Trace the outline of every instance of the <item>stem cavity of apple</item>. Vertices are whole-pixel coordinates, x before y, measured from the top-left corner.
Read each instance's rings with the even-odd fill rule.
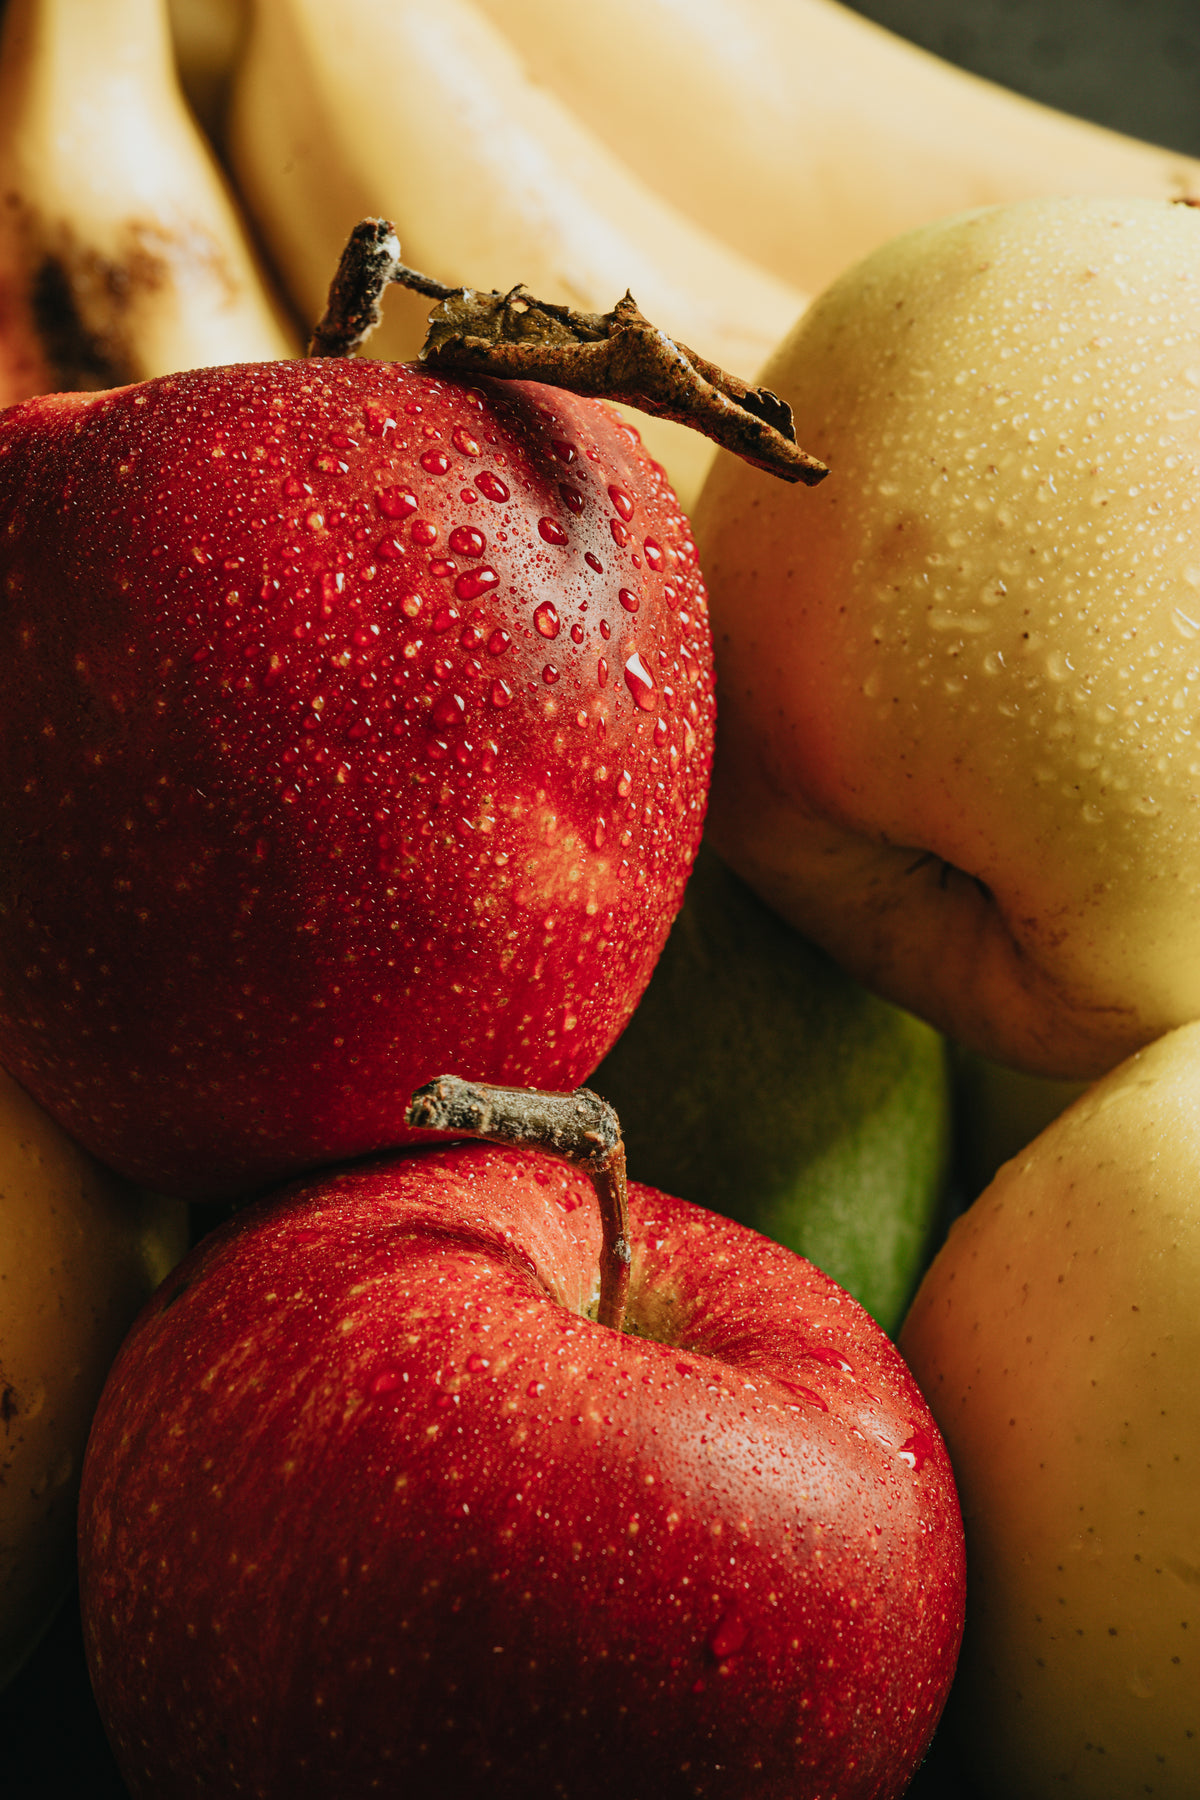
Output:
[[[567,1094],[504,1087],[443,1075],[414,1091],[405,1120],[409,1126],[477,1137],[515,1148],[537,1150],[563,1159],[589,1176],[597,1194],[603,1231],[597,1322],[622,1331],[630,1278],[625,1151],[616,1110],[586,1087]]]
[[[584,313],[563,305],[537,300],[519,284],[506,293],[449,287],[402,264],[396,228],[387,219],[367,218],[353,229],[330,287],[326,312],[313,331],[308,356],[353,356],[380,322],[383,293],[392,282],[437,300],[419,358],[427,367],[448,372],[544,382],[580,394],[622,402],[645,412],[689,426],[750,463],[789,482],[816,485],[829,470],[797,445],[791,407],[768,389],[750,386],[667,336],[643,316],[629,292],[607,314]]]

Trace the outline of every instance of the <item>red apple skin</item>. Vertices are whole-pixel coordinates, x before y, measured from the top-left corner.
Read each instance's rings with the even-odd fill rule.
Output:
[[[0,415],[0,1061],[98,1157],[146,1185],[190,1199],[233,1195],[313,1166],[412,1140],[402,1118],[411,1089],[445,1067],[504,1084],[571,1090],[596,1066],[633,1011],[677,909],[703,824],[714,719],[710,631],[693,538],[663,473],[611,408],[530,383],[456,384],[403,365],[332,359],[203,370],[99,394],[42,397]]]
[[[902,1793],[931,1735],[955,1668],[965,1595],[961,1519],[946,1453],[922,1397],[895,1349],[865,1312],[808,1262],[740,1225],[632,1184],[632,1334],[580,1316],[596,1288],[597,1208],[581,1177],[550,1158],[459,1144],[357,1165],[246,1208],[200,1246],[145,1309],[116,1363],[95,1420],[83,1477],[79,1543],[84,1632],[98,1706],[134,1796],[468,1796],[515,1800],[692,1800],[877,1800]]]

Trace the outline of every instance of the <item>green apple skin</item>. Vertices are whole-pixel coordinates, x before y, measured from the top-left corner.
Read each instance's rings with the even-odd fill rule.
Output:
[[[187,1248],[188,1212],[182,1203],[141,1193],[94,1162],[8,1075],[0,1071],[0,1688],[5,1687],[35,1647],[75,1580],[75,1502],[93,1412],[113,1358],[136,1314]]]
[[[1087,1089],[1087,1082],[1055,1080],[1012,1069],[954,1045],[950,1047],[954,1108],[955,1179],[965,1203],[977,1197],[989,1184],[1002,1165],[1022,1150]]]
[[[722,453],[695,515],[717,644],[720,720],[709,828],[716,847],[767,901],[865,981],[989,1058],[1057,1079],[1091,1079],[1167,1030],[1200,1015],[1200,486],[1200,211],[1164,201],[1035,200],[959,215],[891,242],[839,279],[809,310],[760,376],[794,408],[799,441],[831,467],[815,490],[785,486]]]
[[[1196,1800],[1200,1781],[1200,1026],[1192,1023],[1139,1052],[1088,1091],[1012,1161],[954,1226],[919,1288],[899,1340],[949,1446],[964,1513],[968,1554],[968,1627],[948,1719],[980,1793],[1001,1800],[1069,1795],[1078,1800]]]
[[[864,989],[774,914],[703,845],[679,914],[648,989],[625,1032],[588,1083],[614,1105],[621,1120],[631,1175],[733,1217],[808,1257],[857,1298],[887,1331],[895,1331],[941,1230],[950,1129],[949,1083],[945,1043],[931,1028]]]

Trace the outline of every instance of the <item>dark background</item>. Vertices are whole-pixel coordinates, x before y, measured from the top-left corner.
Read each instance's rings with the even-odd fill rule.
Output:
[[[1042,102],[1191,155],[1200,156],[1200,4],[1195,0],[862,0],[851,9],[948,60]]]
[[[951,61],[1041,101],[1200,158],[1200,3],[1196,0],[865,0],[853,9]],[[126,1792],[108,1752],[88,1688],[74,1603],[70,1602],[32,1662],[0,1697],[0,1791],[6,1800],[122,1800]],[[910,1800],[972,1800],[949,1743],[940,1740],[910,1792]]]

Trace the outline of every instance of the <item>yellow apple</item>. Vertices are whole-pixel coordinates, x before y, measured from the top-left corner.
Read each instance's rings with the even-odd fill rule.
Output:
[[[0,1688],[12,1677],[48,1625],[75,1575],[75,1499],[91,1417],[111,1361],[136,1313],[186,1247],[186,1207],[139,1194],[96,1165],[7,1075],[0,1073]]]
[[[1193,1800],[1200,1791],[1200,1023],[1193,1022],[1140,1051],[1085,1094],[1011,1162],[954,1227],[919,1289],[899,1339],[948,1444],[963,1506],[968,1552],[968,1625],[949,1720],[981,1792],[1000,1800],[1071,1796],[1078,1800]]]
[[[1166,201],[1037,200],[963,214],[895,240],[842,277],[812,306],[760,377],[794,406],[799,440],[832,470],[816,490],[789,488],[724,455],[705,484],[695,522],[710,591],[718,655],[720,730],[710,829],[715,846],[764,899],[862,979],[985,1055],[1055,1079],[1092,1078],[1167,1029],[1200,1015],[1200,493],[1200,211]]]

